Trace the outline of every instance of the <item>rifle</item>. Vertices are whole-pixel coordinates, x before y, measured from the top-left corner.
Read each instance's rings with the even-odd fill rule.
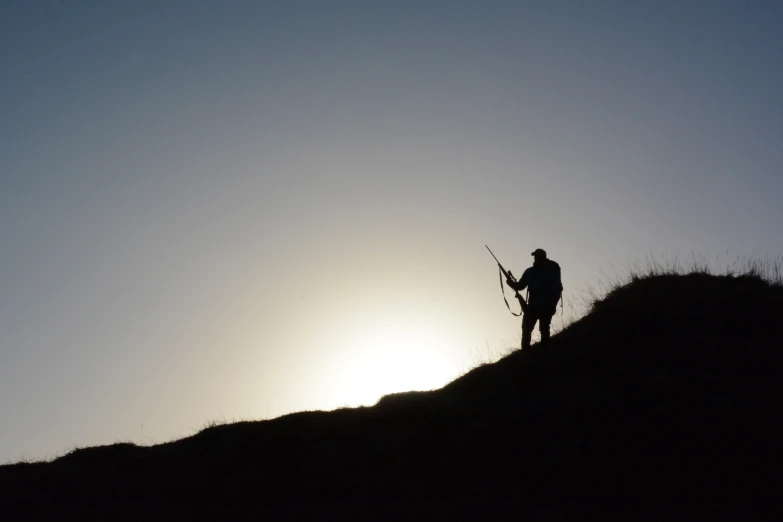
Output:
[[[518,314],[511,311],[510,306],[506,298],[503,283],[502,277],[505,276],[507,280],[515,282],[516,281],[511,272],[505,270],[500,262],[488,246],[486,244],[485,246],[497,263],[499,268],[499,276],[501,289],[505,303],[510,312],[515,316],[520,316],[527,311],[528,304],[519,292],[515,290],[515,296],[518,300],[522,311]]]

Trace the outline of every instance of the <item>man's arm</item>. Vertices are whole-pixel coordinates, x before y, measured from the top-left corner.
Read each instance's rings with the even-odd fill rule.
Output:
[[[516,282],[509,280],[506,281],[509,286],[513,289],[518,292],[524,290],[528,286],[527,275],[528,277],[528,272],[526,269],[521,278]]]

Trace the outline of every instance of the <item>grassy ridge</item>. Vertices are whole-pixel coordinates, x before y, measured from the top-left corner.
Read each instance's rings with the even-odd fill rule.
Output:
[[[590,313],[555,336],[548,347],[513,353],[494,363],[479,367],[439,390],[388,395],[373,407],[298,413],[268,421],[218,425],[182,440],[145,448],[127,444],[81,449],[49,463],[23,463],[0,467],[0,520],[204,520],[227,519],[412,520],[517,520],[526,516],[567,520],[613,516],[624,519],[745,518],[759,512],[766,517],[783,514],[777,501],[781,463],[781,397],[783,288],[756,272],[715,276],[699,270],[687,275],[664,272],[631,277],[592,304]]]

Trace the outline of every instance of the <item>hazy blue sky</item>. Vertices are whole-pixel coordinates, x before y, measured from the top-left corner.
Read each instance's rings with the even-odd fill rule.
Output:
[[[649,253],[686,258],[694,251],[725,260],[744,255],[779,256],[783,250],[783,3],[769,1],[541,2],[413,1],[2,0],[0,15],[0,460],[53,457],[74,447],[126,440],[147,443],[189,435],[211,420],[273,417],[292,411],[371,402],[382,393],[442,385],[475,363],[519,342],[519,321],[507,313],[500,297],[496,269],[483,244],[487,243],[516,274],[531,264],[531,250],[542,246],[562,265],[564,283],[572,299],[601,273]]]

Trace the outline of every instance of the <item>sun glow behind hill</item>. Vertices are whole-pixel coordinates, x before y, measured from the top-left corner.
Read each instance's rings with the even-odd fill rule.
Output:
[[[330,343],[330,351],[334,356],[326,368],[321,369],[330,377],[325,385],[326,400],[335,406],[373,405],[382,395],[403,391],[435,389],[442,386],[458,376],[460,369],[455,362],[453,349],[458,343],[454,333],[447,326],[447,322],[427,321],[381,312],[366,311],[357,320],[337,326],[338,332]]]
[[[492,264],[483,277],[462,277],[458,291],[455,286],[456,275],[471,273],[470,263],[442,243],[436,248],[422,241],[413,245],[391,240],[378,246],[368,237],[363,244],[374,248],[352,248],[350,244],[315,244],[311,250],[330,254],[318,257],[317,277],[304,279],[305,286],[294,288],[294,295],[304,297],[291,303],[288,334],[280,338],[277,345],[290,347],[280,375],[287,375],[285,386],[294,390],[300,400],[272,411],[271,416],[301,409],[324,409],[372,404],[385,394],[414,390],[426,390],[441,387],[472,367],[471,354],[483,348],[487,333],[499,330],[493,322],[508,318],[488,303],[497,305],[497,288],[487,289],[487,303],[475,300],[476,291],[489,277],[496,284]],[[312,272],[312,267],[294,267],[302,273]],[[477,262],[486,261],[476,249]],[[496,344],[490,335],[490,345]]]
[[[435,332],[422,330],[415,328],[390,325],[386,328],[377,331],[387,333],[358,336],[354,342],[355,351],[360,354],[342,372],[336,371],[335,387],[339,396],[348,397],[349,405],[374,404],[382,395],[399,391],[426,390],[437,388],[447,383],[457,375],[449,369],[449,361],[444,353],[445,345]]]

